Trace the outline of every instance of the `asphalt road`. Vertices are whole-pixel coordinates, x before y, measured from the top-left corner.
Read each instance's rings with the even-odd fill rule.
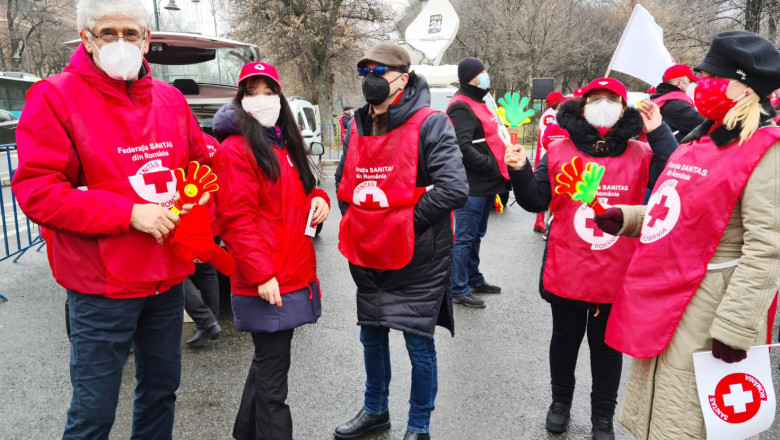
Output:
[[[484,295],[488,308],[476,310],[456,306],[456,337],[441,329],[436,334],[439,368],[439,392],[431,425],[432,438],[452,440],[590,439],[590,375],[587,342],[581,348],[571,428],[567,434],[554,437],[544,430],[544,419],[550,400],[548,362],[548,348],[551,323],[549,307],[538,295],[537,286],[543,246],[542,237],[532,231],[533,217],[515,205],[501,215],[493,214],[482,247],[482,270],[489,281],[504,288],[501,295]],[[30,252],[17,263],[0,262],[0,291],[11,300],[0,304],[0,440],[60,438],[71,393],[68,374],[69,348],[63,317],[65,293],[52,279],[43,253]],[[334,209],[320,236],[315,240],[323,295],[323,316],[318,323],[295,331],[289,398],[297,440],[331,440],[334,427],[353,416],[361,408],[364,377],[355,308],[354,286],[345,259],[337,252],[338,212]],[[225,304],[221,318],[224,331],[219,341],[210,342],[201,348],[183,348],[183,380],[178,396],[174,439],[229,439],[233,422],[253,350],[249,336],[234,331],[229,309]],[[391,353],[394,368],[390,402],[393,430],[367,438],[375,440],[401,439],[405,431],[410,369],[401,333],[392,332]],[[127,364],[112,439],[129,439],[134,381],[132,361]],[[780,438],[779,421],[761,438]],[[628,439],[632,437],[616,423],[617,438]],[[329,178],[323,185],[334,199],[333,179]],[[772,353],[773,366],[780,362],[779,350]],[[185,338],[193,332],[193,324],[185,324]],[[624,359],[624,380],[631,361]]]

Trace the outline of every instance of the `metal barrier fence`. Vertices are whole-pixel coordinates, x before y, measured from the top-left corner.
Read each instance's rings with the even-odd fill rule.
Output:
[[[15,143],[6,145],[0,145],[0,156],[4,156],[0,168],[0,179],[3,183],[0,187],[0,216],[2,216],[3,247],[4,253],[0,251],[0,262],[15,257],[13,261],[17,262],[31,247],[46,245],[40,234],[40,228],[24,216],[10,187],[10,182],[13,178],[18,162]],[[0,300],[7,301],[5,297],[0,294]]]
[[[338,123],[321,123],[320,128],[322,143],[325,151],[322,157],[322,160],[329,161],[336,161],[340,160],[342,152],[341,137],[341,131]]]

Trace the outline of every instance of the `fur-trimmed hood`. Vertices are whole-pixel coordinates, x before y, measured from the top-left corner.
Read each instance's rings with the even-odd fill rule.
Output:
[[[584,119],[583,112],[585,102],[584,98],[576,98],[567,101],[560,106],[556,115],[556,119],[560,127],[568,131],[570,138],[579,150],[591,156],[598,157],[614,157],[622,155],[626,148],[628,140],[639,135],[643,129],[643,122],[639,111],[630,107],[626,108],[624,114],[609,133],[602,137],[596,128]]]

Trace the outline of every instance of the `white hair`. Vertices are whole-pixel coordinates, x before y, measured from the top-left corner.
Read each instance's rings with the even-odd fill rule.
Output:
[[[149,14],[141,0],[78,0],[76,8],[77,10],[77,23],[79,31],[83,29],[92,29],[97,21],[102,18],[111,17],[117,17],[133,19],[144,29],[149,29]]]

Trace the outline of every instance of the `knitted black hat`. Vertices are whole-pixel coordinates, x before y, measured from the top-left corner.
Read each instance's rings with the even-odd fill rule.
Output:
[[[458,75],[459,83],[462,85],[468,84],[472,80],[484,70],[486,70],[482,61],[477,58],[471,57],[466,57],[458,63]]]
[[[707,72],[719,76],[736,79],[750,87],[758,93],[761,98],[765,98],[773,91],[780,87],[780,52],[773,44],[763,37],[754,33],[743,31],[731,31],[719,33],[715,36],[703,61],[694,70]]]

